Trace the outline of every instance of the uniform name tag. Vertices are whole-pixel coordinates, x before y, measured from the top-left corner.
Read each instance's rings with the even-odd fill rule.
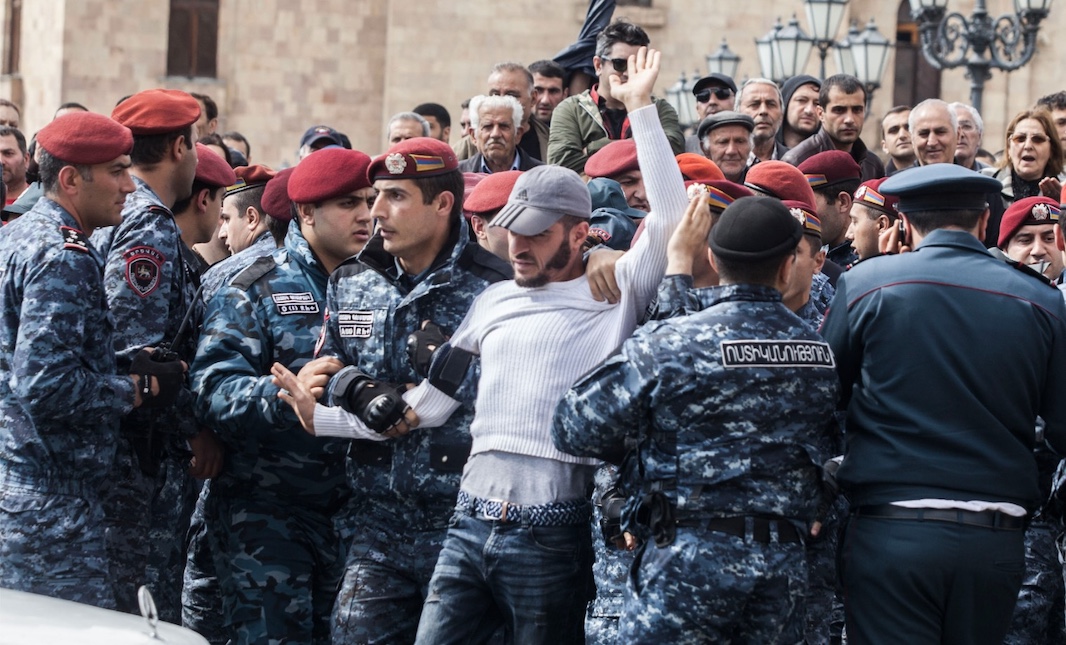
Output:
[[[761,367],[835,367],[835,359],[828,344],[824,342],[810,341],[738,340],[721,342],[722,366],[728,368]]]
[[[316,314],[320,312],[320,308],[310,292],[305,292],[301,293],[280,293],[272,294],[272,298],[280,315],[308,314]]]
[[[367,338],[371,337],[373,329],[373,321],[374,315],[372,311],[341,311],[337,313],[340,336],[343,338]]]

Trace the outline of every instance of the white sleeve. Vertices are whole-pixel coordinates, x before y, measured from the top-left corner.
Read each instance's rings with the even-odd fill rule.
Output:
[[[630,112],[629,116],[643,180],[651,211],[645,219],[644,229],[636,244],[616,264],[616,277],[626,299],[639,317],[653,299],[665,273],[667,262],[667,246],[669,239],[682,219],[689,202],[681,173],[667,138],[659,121],[657,107],[653,104]]]
[[[389,438],[368,428],[358,417],[340,407],[330,407],[320,404],[316,404],[314,414],[315,435],[322,437],[335,437],[351,439],[366,439],[376,441],[381,441]]]
[[[430,384],[428,380],[423,380],[419,385],[404,394],[404,398],[418,416],[419,422],[418,429],[434,428],[442,425],[461,404]]]

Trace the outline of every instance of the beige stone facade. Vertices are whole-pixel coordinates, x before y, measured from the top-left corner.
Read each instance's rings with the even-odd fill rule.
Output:
[[[166,77],[169,4],[166,0],[17,0],[22,6],[18,73],[0,77],[0,96],[11,97],[23,106],[24,129],[32,133],[48,121],[61,101],[77,101],[106,114],[120,97],[148,87],[171,87],[210,94],[221,108],[220,131],[239,130],[251,140],[253,161],[280,166],[294,163],[299,136],[310,125],[326,123],[348,134],[355,147],[374,154],[385,147],[384,127],[390,115],[429,100],[446,105],[458,123],[460,101],[482,91],[490,65],[505,59],[525,63],[552,56],[577,36],[587,4],[584,0],[246,0],[220,0],[217,79]],[[653,0],[650,8],[619,7],[615,16],[626,16],[647,28],[655,46],[664,51],[663,91],[683,73],[705,69],[704,55],[717,47],[723,35],[742,58],[738,78],[759,75],[754,40],[768,31],[777,17],[796,12],[805,24],[802,1]],[[1010,75],[996,72],[986,86],[983,110],[986,126],[985,148],[999,150],[1006,121],[1041,95],[1066,88],[1066,6],[1054,6],[1040,33],[1040,50],[1028,66]],[[897,2],[850,0],[844,21],[874,18],[882,33],[895,41]],[[882,89],[876,93],[863,138],[879,151],[878,117],[893,105],[894,61],[890,58]],[[942,73],[940,96],[948,100],[968,101],[969,83],[958,68]],[[11,0],[0,0],[0,51],[7,49]],[[990,11],[996,14],[1009,10],[1009,0],[988,0]],[[968,14],[973,0],[951,0],[950,7]],[[805,71],[818,74],[817,55],[812,55]],[[827,72],[837,72],[831,61]]]

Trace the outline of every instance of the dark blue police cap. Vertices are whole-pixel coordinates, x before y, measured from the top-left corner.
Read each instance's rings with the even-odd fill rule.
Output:
[[[943,163],[906,169],[891,176],[880,185],[880,192],[899,197],[899,212],[984,209],[987,205],[986,198],[988,193],[998,193],[1002,188],[1000,181],[954,164]]]

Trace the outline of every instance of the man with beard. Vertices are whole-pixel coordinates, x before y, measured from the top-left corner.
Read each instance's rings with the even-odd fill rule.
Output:
[[[779,142],[791,149],[817,132],[820,127],[819,112],[819,93],[822,81],[812,76],[806,75],[797,75],[783,82],[782,92],[785,115],[783,123],[777,137]]]

